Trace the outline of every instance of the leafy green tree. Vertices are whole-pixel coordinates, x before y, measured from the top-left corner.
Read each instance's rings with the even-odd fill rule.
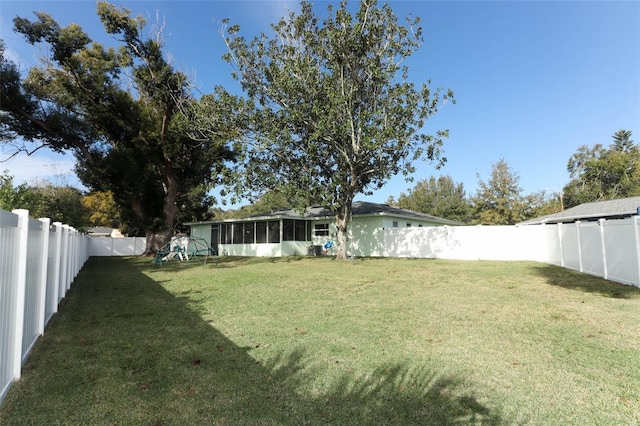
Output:
[[[47,182],[39,182],[34,185],[21,184],[14,187],[13,177],[5,171],[0,177],[0,209],[8,211],[16,209],[24,209],[29,210],[29,216],[34,218],[45,217],[50,218],[53,222],[58,221],[72,226],[79,230],[85,230],[90,223],[89,218],[89,212],[83,204],[83,195],[81,191],[69,186],[57,186]]]
[[[13,177],[8,174],[8,171],[5,170],[2,176],[0,176],[0,210],[9,210],[13,209],[14,196]]]
[[[638,148],[631,139],[632,132],[627,130],[622,129],[614,133],[613,140],[612,149],[619,152],[638,152]]]
[[[88,221],[89,226],[101,226],[120,229],[122,225],[120,214],[112,193],[108,192],[93,191],[83,197],[82,202],[83,205],[89,214]]]
[[[201,103],[231,116],[233,108],[226,103],[235,99],[220,89],[198,101],[190,95],[190,83],[184,74],[173,69],[163,56],[161,36],[144,39],[141,33],[146,23],[144,19],[130,17],[128,11],[100,1],[96,10],[107,32],[121,41],[120,48],[107,48],[95,42],[75,23],[63,28],[47,13],[37,12],[35,21],[17,17],[14,21],[15,30],[33,44],[40,43],[51,48],[43,66],[32,68],[22,81],[14,66],[3,58],[0,69],[3,85],[0,104],[3,114],[2,129],[22,137],[25,145],[15,146],[15,153],[23,151],[29,153],[41,148],[74,153],[77,159],[77,173],[84,185],[95,191],[111,192],[122,216],[123,222],[134,232],[144,232],[147,237],[147,254],[151,254],[166,242],[182,217],[192,219],[208,212],[211,200],[202,189],[218,182],[227,160],[233,160],[234,152],[228,142],[233,138],[228,126],[213,129],[205,139],[192,124]]]
[[[255,202],[237,209],[232,209],[226,210],[218,209],[211,212],[213,216],[219,219],[244,218],[253,216],[259,214],[266,213],[277,210],[290,209],[294,207],[284,194],[277,189],[268,191]]]
[[[589,147],[585,145],[579,147],[576,153],[571,156],[568,162],[567,169],[572,179],[563,189],[563,195],[565,207],[572,207],[587,202],[606,200],[640,195],[640,151],[638,147],[631,139],[632,131],[620,130],[613,135],[613,143],[607,148],[600,144]]]
[[[62,222],[82,231],[86,230],[89,225],[89,213],[83,203],[83,195],[81,191],[76,188],[68,186],[56,186],[47,182],[40,182],[33,186],[21,186],[19,195],[21,199],[21,208],[29,210],[29,215],[34,218],[43,217],[49,218],[54,222]]]
[[[23,205],[23,196],[26,185],[24,184],[17,186],[14,185],[14,179],[6,169],[1,176],[0,174],[0,210],[10,211],[16,209],[25,208]]]
[[[557,192],[547,193],[546,190],[531,194],[535,199],[528,201],[528,205],[535,207],[529,215],[525,215],[526,219],[522,219],[525,220],[559,212],[564,210],[563,192]]]
[[[474,222],[482,224],[493,225],[508,225],[517,223],[521,219],[518,214],[521,204],[521,195],[522,189],[519,184],[520,176],[513,170],[512,170],[504,159],[500,159],[497,163],[492,164],[492,169],[490,179],[485,182],[478,173],[478,188],[477,192],[471,199],[473,205],[475,210]]]
[[[407,194],[401,193],[398,198],[393,204],[406,209],[452,220],[463,222],[469,221],[472,213],[471,206],[468,200],[462,183],[455,183],[451,177],[447,176],[431,177],[427,180],[420,180],[416,184]]]
[[[518,221],[523,221],[534,218],[558,212],[563,210],[562,199],[561,195],[557,193],[548,193],[545,191],[538,191],[522,196],[519,212],[519,217]]]
[[[553,213],[561,209],[556,200],[556,196],[548,194],[544,191],[523,195],[520,183],[520,175],[510,167],[504,159],[500,159],[497,163],[492,164],[491,177],[485,182],[478,174],[478,189],[475,195],[470,198],[474,211],[473,222],[478,224],[493,225],[510,225],[546,214]]]
[[[10,145],[22,139],[33,140],[42,136],[44,134],[39,130],[43,126],[48,126],[43,121],[40,126],[35,126],[30,123],[38,119],[34,112],[38,107],[36,100],[25,96],[22,89],[20,72],[15,64],[5,57],[6,46],[3,40],[0,40],[0,143],[6,145]],[[8,112],[9,108],[16,112],[13,114]],[[16,149],[24,149],[23,146],[18,145]]]
[[[234,77],[240,81],[254,108],[246,114],[250,131],[249,146],[243,158],[242,180],[235,188],[236,192],[254,194],[279,186],[298,209],[313,204],[325,205],[335,214],[337,230],[337,258],[347,258],[347,234],[353,199],[358,194],[369,194],[382,187],[393,175],[414,173],[414,161],[422,159],[442,164],[441,145],[448,132],[440,131],[433,135],[422,134],[423,127],[445,101],[454,99],[451,91],[431,90],[428,82],[418,87],[408,81],[408,68],[403,62],[416,51],[423,41],[419,19],[408,19],[406,25],[401,24],[389,5],[378,7],[376,1],[362,1],[356,13],[352,15],[344,0],[336,10],[330,4],[327,18],[322,21],[314,14],[311,3],[302,1],[300,14],[291,13],[272,27],[276,34],[271,40],[264,34],[248,42],[240,35],[238,25],[226,28],[226,41],[230,52],[224,58],[235,66]]]

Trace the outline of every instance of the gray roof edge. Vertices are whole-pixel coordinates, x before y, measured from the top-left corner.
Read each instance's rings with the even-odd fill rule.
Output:
[[[384,204],[359,201],[354,201],[352,208],[352,216],[357,217],[366,217],[385,216],[427,221],[438,223],[445,225],[465,225],[455,221]],[[188,226],[218,223],[229,223],[253,220],[298,219],[313,220],[321,220],[335,217],[334,214],[324,207],[315,206],[306,208],[308,213],[302,216],[294,209],[279,210],[268,213],[254,215],[249,217],[241,218],[234,218],[196,222],[183,223]]]
[[[636,214],[640,205],[640,196],[617,199],[584,203],[554,214],[547,215],[521,222],[519,224],[524,225],[548,223],[556,223],[566,221],[568,222],[583,219],[596,219],[620,216],[630,216]]]

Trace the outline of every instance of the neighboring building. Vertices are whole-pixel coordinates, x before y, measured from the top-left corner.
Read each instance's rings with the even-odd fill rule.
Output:
[[[311,207],[302,215],[294,209],[276,211],[241,219],[230,219],[191,223],[185,223],[190,227],[192,236],[204,238],[220,255],[276,257],[294,255],[319,254],[326,242],[336,240],[335,216],[327,209],[322,207]],[[461,225],[461,223],[383,204],[364,202],[354,202],[352,206],[352,216],[348,233],[348,256],[380,256],[383,252],[379,233],[386,228],[452,225]],[[335,243],[331,251],[335,254]]]
[[[601,219],[619,219],[637,215],[640,204],[640,197],[631,197],[606,201],[584,203],[560,212],[532,219],[519,223],[519,225],[532,225],[545,224],[568,223],[579,221],[595,221]]]
[[[90,237],[104,237],[119,238],[123,238],[124,236],[117,228],[103,227],[94,227],[88,229],[87,234]]]

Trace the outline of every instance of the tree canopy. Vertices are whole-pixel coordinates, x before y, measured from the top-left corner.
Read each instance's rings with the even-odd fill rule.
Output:
[[[470,198],[474,209],[473,223],[489,225],[512,225],[525,220],[560,210],[555,200],[544,191],[534,192],[526,195],[522,194],[523,190],[520,185],[520,175],[510,167],[504,159],[500,159],[497,163],[492,164],[491,177],[486,182],[478,174],[478,189],[475,195]]]
[[[188,77],[173,68],[163,55],[161,33],[152,38],[143,38],[141,31],[147,22],[141,17],[132,18],[128,10],[118,8],[106,2],[98,2],[97,12],[108,34],[113,35],[121,45],[117,48],[107,47],[95,42],[76,23],[62,28],[48,13],[36,12],[34,21],[19,17],[14,19],[15,31],[23,35],[29,43],[46,45],[50,48],[41,66],[34,66],[23,80],[15,66],[3,56],[0,65],[2,88],[0,103],[3,115],[1,129],[2,135],[9,135],[16,153],[23,152],[29,153],[45,148],[60,152],[72,152],[77,157],[77,173],[82,183],[92,190],[111,192],[124,220],[130,227],[147,234],[147,252],[151,253],[165,242],[182,216],[192,221],[207,214],[211,201],[206,195],[208,187],[218,181],[226,161],[233,160],[235,154],[229,142],[235,137],[228,120],[205,138],[199,134],[192,118],[202,101],[210,108],[217,102],[226,104],[216,107],[216,111],[232,115],[232,108],[226,105],[234,99],[220,88],[200,102],[192,97]]]
[[[640,151],[637,145],[631,139],[632,131],[620,130],[613,134],[613,141],[607,149],[599,143],[591,147],[582,144],[570,158],[566,167],[572,180],[563,188],[563,196],[565,207],[572,207],[587,202],[606,200],[640,195]]]
[[[14,177],[10,175],[6,169],[1,176],[0,174],[0,210],[10,211],[14,209],[24,208],[23,206],[23,189],[27,187],[24,184],[16,187],[14,184]]]
[[[408,81],[408,68],[403,62],[420,47],[423,41],[419,18],[407,19],[406,25],[401,24],[389,5],[378,7],[376,1],[360,1],[358,12],[350,13],[344,0],[338,8],[328,5],[328,16],[322,22],[314,13],[311,2],[302,2],[300,14],[291,13],[273,26],[274,38],[262,35],[248,42],[242,37],[238,26],[232,25],[225,30],[229,52],[224,58],[235,67],[234,73],[251,102],[245,119],[250,130],[249,147],[243,157],[242,180],[234,187],[238,193],[249,194],[279,187],[298,208],[315,204],[327,206],[336,215],[338,259],[347,256],[347,231],[353,199],[358,194],[370,194],[381,187],[395,174],[411,175],[416,160],[434,161],[437,166],[445,161],[440,149],[448,131],[437,131],[433,136],[422,132],[427,121],[445,102],[454,100],[452,90],[431,89],[428,81],[418,86]]]
[[[83,197],[82,202],[89,215],[88,220],[90,226],[101,226],[119,229],[123,227],[122,221],[120,217],[120,213],[114,200],[112,192],[105,192],[95,191]]]
[[[84,197],[80,190],[66,185],[59,186],[46,182],[37,182],[32,185],[23,184],[14,185],[13,177],[6,170],[0,177],[0,209],[10,211],[16,209],[25,209],[29,211],[31,217],[48,217],[54,222],[61,222],[70,225],[79,230],[85,230],[89,224],[89,213],[83,202]]]
[[[471,217],[472,210],[462,183],[456,183],[449,175],[437,177],[432,176],[428,179],[418,181],[414,187],[405,194],[404,192],[400,194],[397,201],[391,199],[391,203],[400,207],[414,211],[461,222],[468,222]]]

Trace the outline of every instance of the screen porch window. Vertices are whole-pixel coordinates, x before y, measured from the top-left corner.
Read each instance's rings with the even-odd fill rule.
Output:
[[[303,220],[283,219],[283,241],[306,241],[310,240],[310,233],[307,232],[307,221]]]
[[[280,221],[253,221],[249,222],[224,223],[219,225],[220,239],[220,244],[249,244],[280,243]],[[304,223],[301,225],[292,220],[288,231],[291,233],[292,237],[303,238],[302,232],[304,231]],[[285,223],[285,231],[287,227]]]
[[[243,243],[246,244],[253,244],[255,241],[255,235],[254,230],[255,222],[248,222],[244,223],[244,232]]]
[[[268,233],[267,239],[268,243],[280,243],[280,222],[278,221],[270,221],[267,223]]]

